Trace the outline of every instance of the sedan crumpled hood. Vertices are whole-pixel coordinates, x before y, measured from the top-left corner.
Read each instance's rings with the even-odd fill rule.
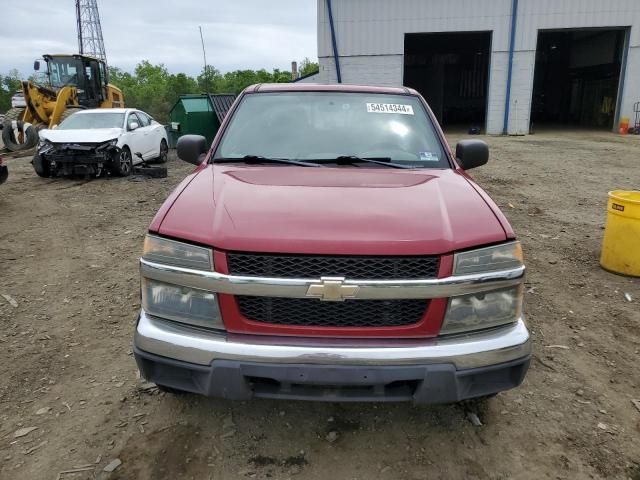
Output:
[[[104,129],[45,129],[39,132],[40,138],[55,143],[100,143],[108,141],[118,137],[122,134],[123,130],[120,128],[106,128]]]
[[[504,241],[507,235],[492,209],[464,175],[451,169],[398,170],[373,168],[314,168],[304,167],[215,165],[203,168],[175,199],[160,224],[159,234],[195,242],[226,250],[265,252],[335,254],[442,254],[465,248]]]

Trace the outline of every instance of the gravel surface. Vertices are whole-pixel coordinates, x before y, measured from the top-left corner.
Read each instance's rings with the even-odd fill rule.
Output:
[[[608,190],[639,188],[640,137],[621,137],[604,133],[564,133],[512,138],[488,137],[493,154],[490,164],[471,173],[504,210],[523,243],[528,267],[526,311],[534,342],[534,360],[523,386],[482,403],[427,407],[398,404],[338,404],[261,401],[235,403],[198,397],[165,395],[138,377],[131,351],[132,332],[139,303],[137,261],[147,226],[162,201],[192,167],[175,160],[168,162],[169,178],[139,181],[116,178],[85,180],[37,178],[27,159],[8,159],[10,178],[0,189],[0,479],[199,479],[254,478],[364,479],[513,478],[537,479],[612,478],[640,480],[640,280],[614,275],[598,267]]]

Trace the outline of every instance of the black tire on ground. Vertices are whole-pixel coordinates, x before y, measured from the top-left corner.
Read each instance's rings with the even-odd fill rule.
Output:
[[[125,177],[130,175],[132,173],[133,167],[131,152],[126,146],[121,149],[119,153],[115,154],[111,162],[111,170],[114,174]]]
[[[18,151],[32,148],[37,145],[39,137],[35,126],[30,125],[25,128],[22,120],[22,116],[24,112],[24,108],[12,108],[5,114],[2,132],[2,140],[5,146],[11,151]],[[17,122],[16,129],[13,128],[13,121]]]
[[[160,148],[160,152],[159,157],[155,158],[156,162],[162,164],[167,162],[168,158],[168,154],[169,150],[168,145],[165,139],[161,140]]]
[[[135,166],[133,172],[134,174],[144,176],[151,178],[167,178],[167,168],[162,166],[148,166],[150,167]]]
[[[35,171],[37,175],[44,178],[48,178],[52,176],[51,171],[50,164],[38,154],[35,154],[31,162]]]

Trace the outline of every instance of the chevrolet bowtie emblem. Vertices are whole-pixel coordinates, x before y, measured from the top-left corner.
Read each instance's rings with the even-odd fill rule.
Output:
[[[307,297],[316,297],[323,301],[343,301],[348,298],[354,298],[359,288],[357,285],[345,285],[345,277],[321,277],[320,283],[310,285],[306,294]]]

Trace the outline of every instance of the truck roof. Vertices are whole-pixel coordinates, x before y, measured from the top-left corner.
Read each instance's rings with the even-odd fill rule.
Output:
[[[266,83],[262,84],[251,85],[245,89],[244,93],[283,92],[349,92],[406,95],[419,95],[415,90],[407,87],[376,86],[364,85],[340,84],[325,84],[303,83]]]
[[[95,60],[99,62],[103,62],[103,60],[102,60],[97,57],[89,55],[82,54],[78,54],[72,53],[74,54],[64,53],[59,53],[55,54],[43,54],[42,57],[43,58],[47,60],[52,58],[53,57],[65,57],[82,58],[91,60]]]

